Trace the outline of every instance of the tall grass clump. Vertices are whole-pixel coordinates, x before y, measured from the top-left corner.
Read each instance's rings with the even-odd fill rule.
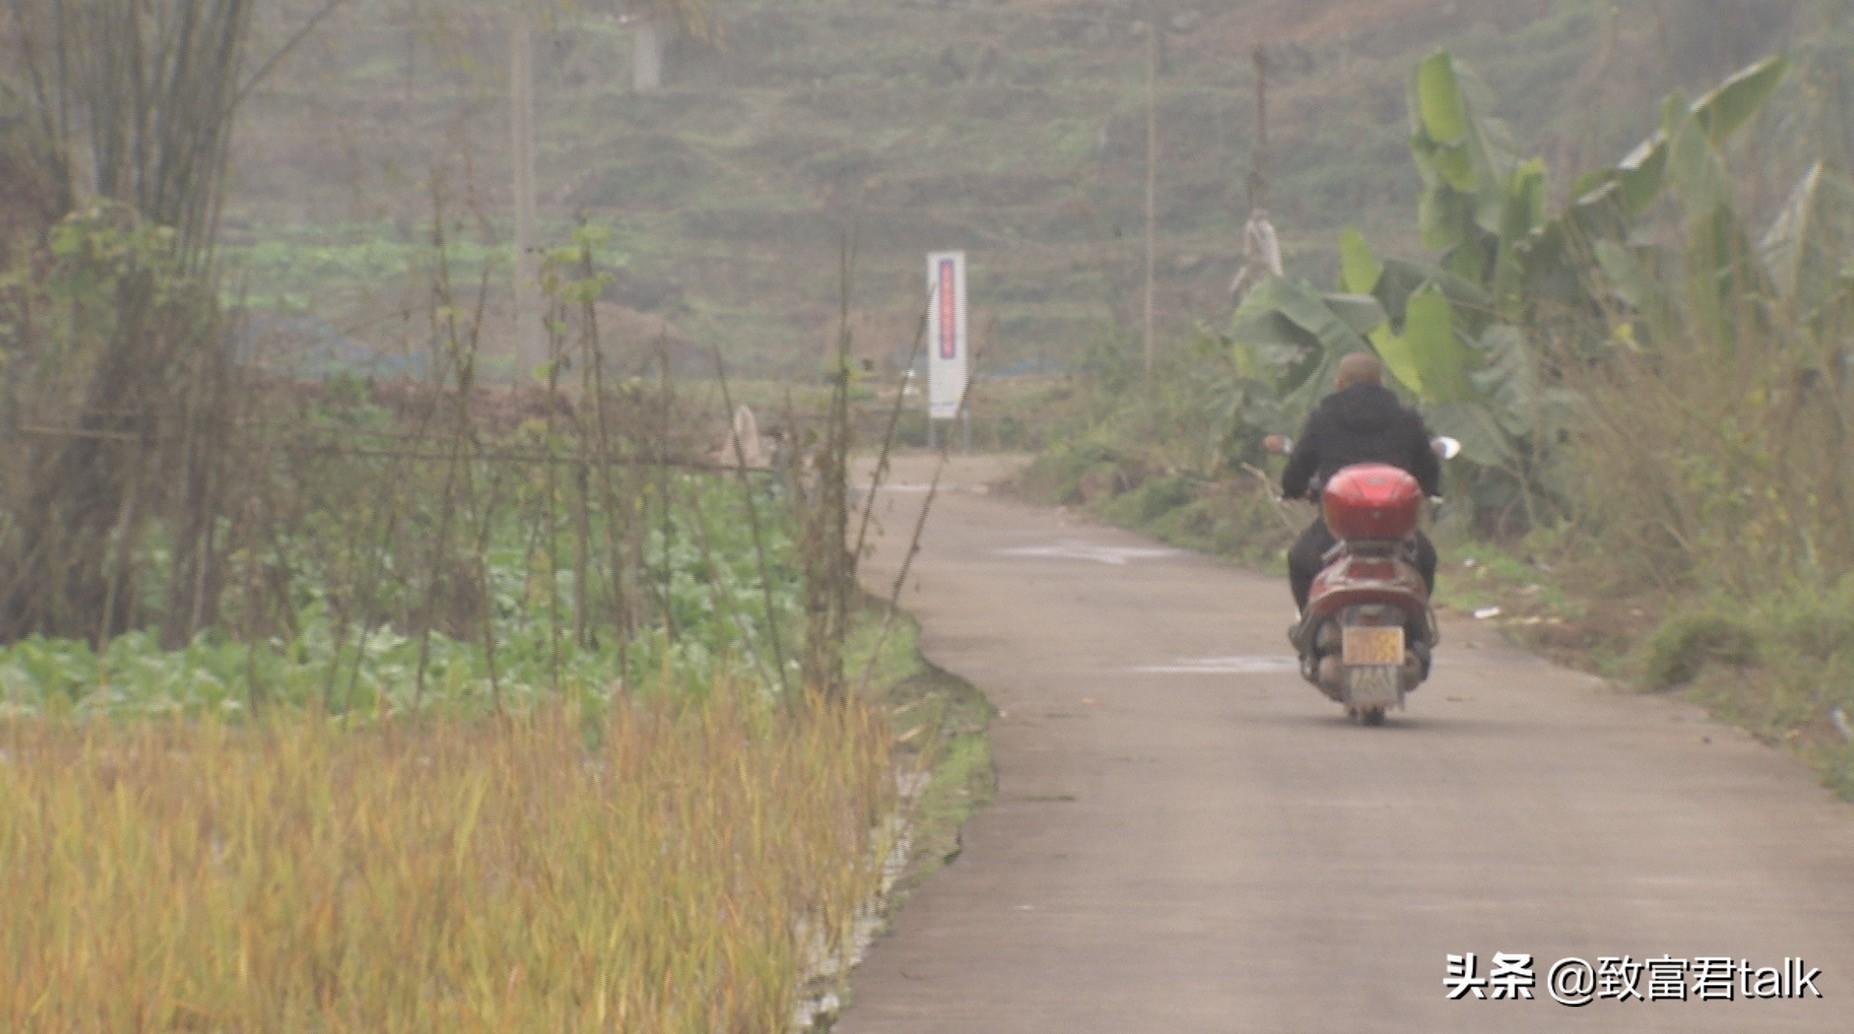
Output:
[[[1665,589],[1715,588],[1737,593],[1763,594],[1792,582],[1823,588],[1854,566],[1853,444],[1854,394],[1846,352],[1770,327],[1741,335],[1733,342],[1684,339],[1652,352],[1616,347],[1600,363],[1571,366],[1569,375],[1586,401],[1575,444],[1580,516],[1592,538],[1604,544],[1605,565],[1620,577]]]
[[[698,704],[620,705],[594,721],[563,705],[504,720],[439,720],[346,733],[300,717],[242,729],[211,721],[71,724],[17,720],[0,731],[0,867],[13,891],[0,920],[0,953],[10,971],[0,986],[0,1029],[16,1032],[165,1030],[472,1031],[775,1031],[788,1024],[799,982],[817,951],[837,948],[855,910],[879,880],[878,820],[892,804],[887,735],[879,719],[854,701],[775,708],[754,694],[720,690]]]

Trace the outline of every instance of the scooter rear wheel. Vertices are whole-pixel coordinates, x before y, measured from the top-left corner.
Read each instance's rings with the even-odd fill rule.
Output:
[[[1359,709],[1353,709],[1352,714],[1355,720],[1362,726],[1373,727],[1383,725],[1386,715],[1385,709],[1378,707],[1370,707]]]

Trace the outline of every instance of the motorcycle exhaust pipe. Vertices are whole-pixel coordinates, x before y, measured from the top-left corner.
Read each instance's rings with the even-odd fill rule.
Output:
[[[1320,626],[1315,638],[1316,652],[1323,654],[1332,654],[1338,652],[1342,645],[1342,635],[1340,627],[1337,622],[1327,621]]]
[[[1320,660],[1318,670],[1320,688],[1332,699],[1339,700],[1343,699],[1345,688],[1345,675],[1343,661],[1339,655],[1327,655]]]
[[[1399,676],[1402,692],[1407,694],[1413,690],[1422,682],[1424,675],[1421,659],[1413,652],[1408,652],[1400,669]]]

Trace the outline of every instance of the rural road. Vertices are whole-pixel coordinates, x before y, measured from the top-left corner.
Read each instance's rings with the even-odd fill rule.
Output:
[[[1854,1031],[1854,807],[1835,801],[1800,764],[1676,700],[1624,694],[1516,651],[1473,622],[1446,625],[1435,678],[1381,729],[1356,728],[1287,666],[1287,594],[1282,582],[982,491],[998,460],[955,460],[933,510],[902,604],[922,622],[925,655],[980,687],[1001,712],[992,726],[998,794],[964,829],[963,854],[912,895],[856,974],[840,1033],[1075,1032]],[[1621,966],[1597,990],[1651,992],[1650,973],[1679,975],[1687,1001],[1602,998],[1580,1009],[1553,1002],[1546,972],[1561,958],[1725,959],[1771,968],[1801,956],[1823,998],[1748,1000],[1733,972],[1733,1000],[1696,1000],[1695,982],[1711,989],[1711,964]],[[871,588],[891,583],[933,470],[928,458],[902,459],[876,507],[886,530],[865,571]],[[1485,979],[1498,952],[1532,955],[1533,1000],[1446,999],[1447,956],[1471,953]]]

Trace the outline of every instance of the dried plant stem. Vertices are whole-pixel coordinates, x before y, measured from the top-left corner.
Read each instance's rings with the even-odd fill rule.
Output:
[[[672,552],[675,538],[670,472],[667,467],[658,467],[657,497],[659,506],[661,548],[658,579],[654,583],[658,610],[668,642],[674,643],[679,635],[671,599],[673,570]],[[673,384],[670,374],[666,342],[659,336],[658,347],[658,377],[657,422],[655,440],[651,443],[658,458],[666,456],[669,448],[671,410],[673,402]]]
[[[560,688],[561,652],[561,633],[562,627],[558,586],[559,557],[558,512],[558,464],[548,463],[545,468],[545,490],[544,511],[546,542],[549,649],[551,688],[557,693]],[[559,393],[559,371],[563,356],[559,327],[563,319],[557,303],[553,317],[548,322],[548,396],[550,403],[547,409],[546,436],[550,449],[555,438]]]
[[[867,693],[874,675],[875,664],[891,632],[895,615],[899,609],[899,600],[914,559],[920,550],[922,537],[945,470],[950,463],[950,439],[940,443],[936,465],[905,554],[899,567],[885,606],[882,623],[858,684],[862,692]],[[954,414],[955,421],[966,412],[983,352],[973,351],[971,373]]]
[[[757,563],[777,676],[782,696],[789,703],[794,703],[785,669],[781,631],[771,586],[771,569],[768,561],[754,489],[746,474],[747,464],[743,445],[738,436],[730,433],[736,458],[738,479],[746,509]],[[731,425],[734,406],[723,357],[717,347],[714,354],[725,414]]]
[[[882,444],[875,467],[871,474],[868,491],[864,501],[855,544],[852,555],[859,559],[865,555],[867,533],[872,521],[874,505],[877,491],[886,478],[893,446],[896,440],[900,418],[905,406],[907,377],[904,372],[903,385],[897,389],[896,397],[885,424]],[[924,308],[918,321],[904,371],[910,373],[923,350],[925,335],[931,313],[932,297],[937,286],[929,291],[928,307]]]
[[[464,448],[473,438],[467,400],[474,381],[475,359],[474,340],[467,352],[460,340],[454,310],[447,306],[442,329],[448,342],[450,365],[455,369],[458,382],[457,403],[439,500],[438,529],[434,538],[427,575],[422,618],[418,624],[419,645],[414,688],[413,710],[416,715],[422,708],[430,651],[430,640],[440,590],[449,560],[450,535],[456,510],[455,494],[459,477],[467,473],[468,460],[464,456]],[[440,286],[445,295],[449,293],[448,262],[440,255]],[[487,291],[486,277],[478,293],[478,326]]]
[[[612,440],[604,375],[604,359],[595,307],[589,298],[585,304],[585,332],[582,338],[583,368],[590,381],[590,398],[596,427],[594,463],[600,476],[605,516],[607,581],[611,597],[613,630],[618,642],[621,679],[629,679],[629,644],[634,628],[625,573],[627,568],[624,545],[629,526],[628,513],[613,475]],[[589,249],[582,252],[582,271],[589,276],[591,269]]]

